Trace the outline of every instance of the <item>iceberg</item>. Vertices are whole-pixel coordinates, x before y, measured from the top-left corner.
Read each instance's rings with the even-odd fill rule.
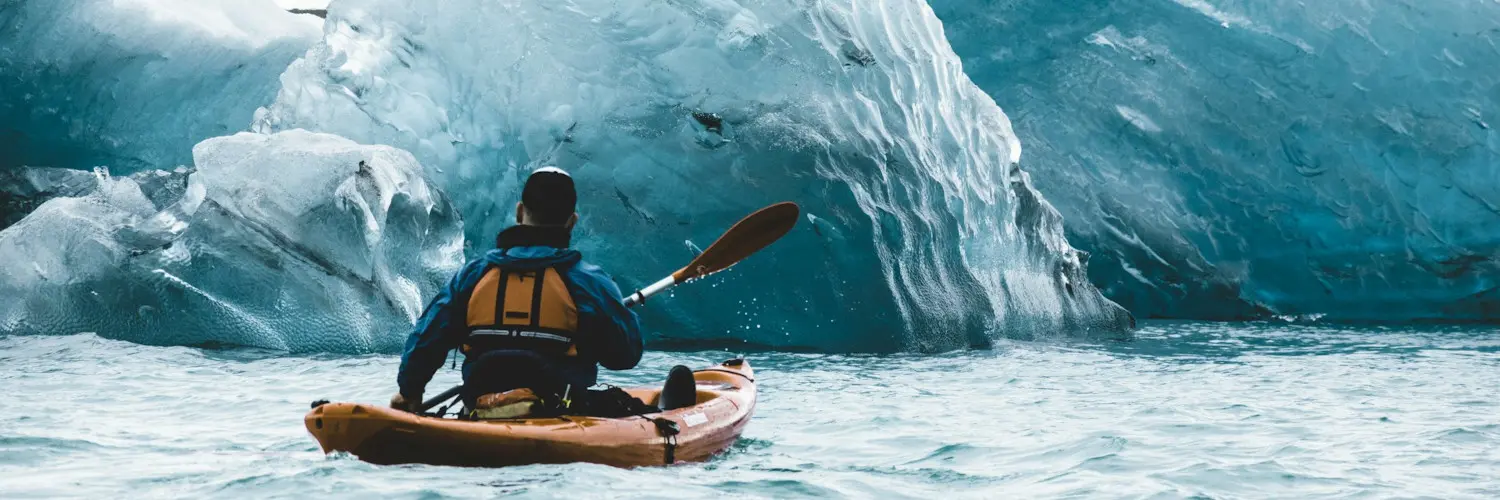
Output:
[[[200,140],[245,130],[256,108],[272,101],[279,86],[277,76],[319,38],[321,20],[312,16],[290,14],[268,1],[220,0],[24,0],[0,2],[0,153],[0,170],[30,165],[84,169],[107,165],[117,174],[189,164],[191,147]]]
[[[932,5],[969,76],[1009,112],[1027,152],[1025,166],[1066,219],[1069,239],[1093,256],[1090,277],[1112,298],[1141,316],[1238,320],[1273,316],[1320,317],[1327,321],[1500,321],[1500,136],[1493,127],[1500,110],[1500,2],[1142,0],[1058,2],[1037,0],[933,0]]]
[[[1128,329],[1134,320],[1087,281],[1085,255],[1068,246],[1060,217],[1017,164],[1022,151],[1006,115],[966,77],[933,12],[920,2],[764,1],[655,2],[642,0],[488,1],[341,0],[330,5],[323,39],[285,71],[275,102],[256,111],[252,129],[263,134],[302,128],[411,151],[463,215],[471,252],[482,250],[509,221],[523,178],[536,165],[556,164],[579,177],[582,220],[575,245],[627,287],[641,287],[681,265],[739,217],[772,202],[791,200],[802,204],[808,220],[784,240],[705,285],[682,287],[644,310],[657,342],[733,339],[761,345],[847,351],[937,350],[988,343],[996,334],[1027,337]]]
[[[46,200],[17,223],[0,232],[0,294],[17,299],[0,302],[0,331],[16,334],[94,332],[107,338],[162,345],[232,344],[304,352],[387,352],[396,350],[426,301],[462,264],[463,232],[460,218],[442,194],[426,184],[414,156],[389,146],[364,146],[332,135],[290,131],[271,135],[245,133],[206,140],[193,148],[194,169],[112,177],[102,170],[63,184],[74,190]],[[67,177],[55,171],[38,173],[42,179]]]

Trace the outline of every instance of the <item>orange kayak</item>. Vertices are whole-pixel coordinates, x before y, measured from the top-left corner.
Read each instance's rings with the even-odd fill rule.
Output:
[[[348,452],[367,462],[379,464],[421,463],[439,465],[491,467],[547,463],[589,462],[622,467],[646,466],[705,460],[733,445],[749,422],[756,402],[756,388],[753,371],[747,361],[737,359],[693,372],[697,385],[697,405],[653,414],[622,418],[562,417],[473,421],[422,416],[378,405],[354,403],[328,403],[311,410],[304,418],[306,427],[326,452]],[[660,387],[626,389],[630,394],[654,406]]]

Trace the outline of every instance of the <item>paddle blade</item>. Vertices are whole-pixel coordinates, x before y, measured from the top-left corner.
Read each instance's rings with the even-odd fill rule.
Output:
[[[679,283],[698,278],[726,269],[781,238],[794,227],[800,214],[800,208],[793,202],[783,202],[769,206],[751,214],[735,224],[716,241],[686,266],[673,274],[674,281]]]

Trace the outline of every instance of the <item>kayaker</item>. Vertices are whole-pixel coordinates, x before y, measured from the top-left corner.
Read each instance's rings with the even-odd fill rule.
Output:
[[[526,388],[544,399],[559,398],[570,391],[577,393],[596,383],[599,365],[612,370],[630,370],[640,361],[643,349],[638,316],[624,305],[619,287],[602,269],[581,260],[581,253],[570,248],[571,232],[578,220],[574,179],[556,167],[544,167],[529,174],[515,213],[517,224],[498,234],[495,248],[466,264],[429,303],[406,342],[397,379],[399,391],[390,401],[393,408],[419,412],[425,387],[452,349],[464,352],[462,399],[472,409],[480,396]]]

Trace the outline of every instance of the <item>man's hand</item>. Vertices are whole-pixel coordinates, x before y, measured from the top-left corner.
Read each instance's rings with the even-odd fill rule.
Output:
[[[418,413],[422,402],[420,397],[409,400],[399,393],[397,393],[391,400],[390,404],[392,408],[412,413]]]

